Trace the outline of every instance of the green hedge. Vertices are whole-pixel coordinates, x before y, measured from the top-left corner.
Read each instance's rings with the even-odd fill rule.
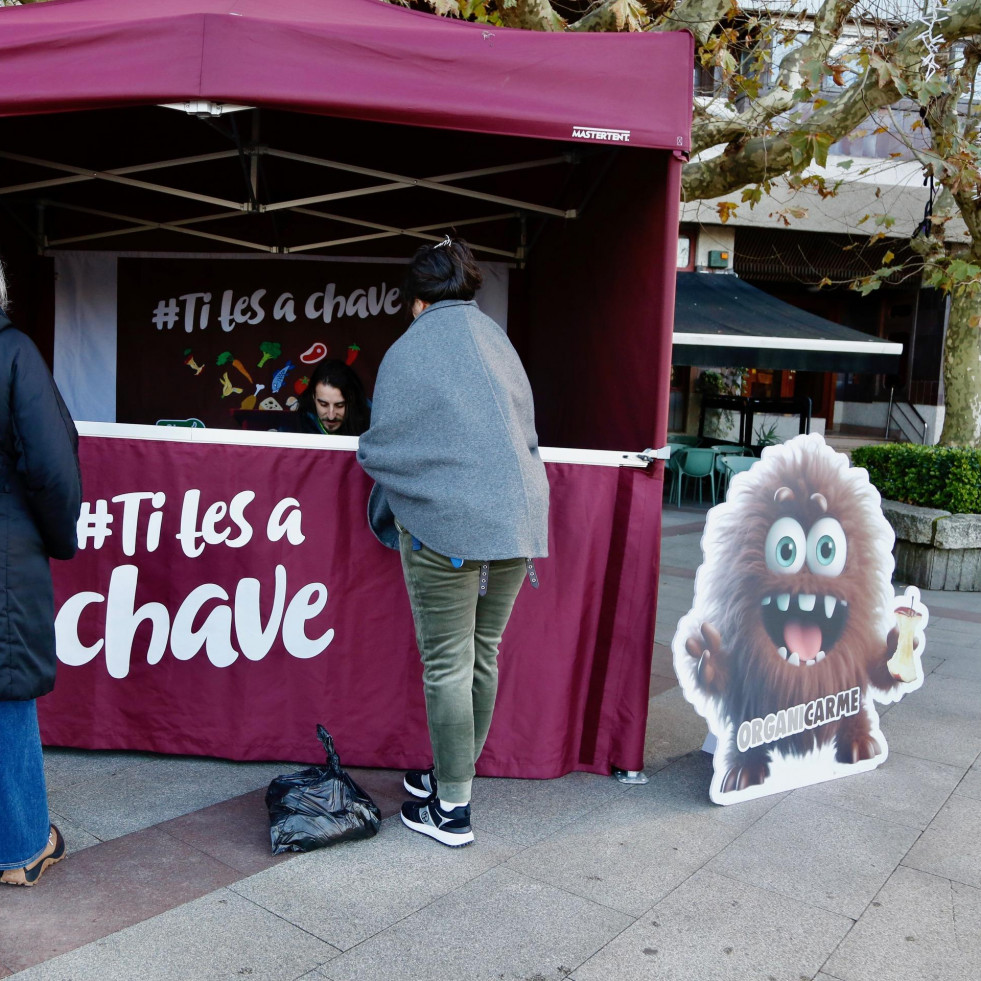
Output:
[[[853,464],[867,469],[871,481],[883,498],[918,506],[940,509],[955,513],[981,513],[981,451],[961,448],[925,446],[910,444],[881,444],[856,448],[851,454]]]

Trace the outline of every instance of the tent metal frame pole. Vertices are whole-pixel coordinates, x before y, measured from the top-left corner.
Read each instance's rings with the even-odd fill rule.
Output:
[[[387,231],[374,233],[310,243],[304,245],[287,247],[283,250],[286,254],[307,252],[316,249],[383,239],[393,237]]]
[[[518,212],[511,212],[485,217],[443,222],[409,228],[402,228],[350,217],[326,213],[311,209],[297,207],[290,212],[356,225],[360,227],[371,228],[383,233],[379,235],[364,236],[361,240],[368,240],[389,237],[406,236],[434,242],[441,240],[441,236],[425,234],[434,228],[459,227],[497,220],[504,220],[517,217]],[[286,248],[285,252],[300,252],[335,244],[346,244],[360,239],[355,238],[309,244]],[[516,259],[516,253],[491,247],[468,241],[468,245],[474,250]]]
[[[384,190],[395,190],[401,187],[420,187],[440,192],[498,204],[524,211],[529,211],[567,219],[576,217],[576,211],[559,209],[450,185],[443,182],[449,178],[458,180],[488,173],[486,169],[453,175],[438,176],[434,178],[413,178],[393,173],[270,148],[262,148],[261,153],[280,158],[393,182],[376,188],[357,189],[326,196],[320,195],[259,206],[261,211],[287,210],[294,207],[338,199],[338,197],[355,197]],[[516,170],[540,164],[534,163],[509,165],[507,169]],[[498,168],[494,168],[494,172],[503,172]]]
[[[38,255],[42,255],[47,245],[45,228],[46,226],[46,211],[45,202],[41,201],[36,203],[36,246]]]
[[[167,223],[147,221],[129,216],[53,201],[45,201],[46,206],[130,223],[130,227],[54,240],[46,243],[48,247],[52,247],[153,230],[166,230],[201,238],[207,238],[230,244],[234,244],[264,252],[276,252],[276,247],[190,229],[185,226],[204,222],[233,217],[241,217],[241,212],[233,211],[189,218]]]
[[[48,247],[62,246],[79,242],[158,229],[166,230],[181,234],[239,246],[260,252],[275,254],[279,251],[276,247],[187,228],[181,228],[160,224],[137,227],[131,227],[111,233],[99,233],[50,241]]]
[[[259,154],[252,152],[250,155],[250,166],[249,170],[253,201],[258,201],[259,185]],[[251,111],[251,138],[253,147],[258,145],[260,136],[260,110],[256,108]]]
[[[42,247],[60,246],[152,230],[165,230],[235,245],[262,252],[301,252],[403,235],[429,240],[438,238],[426,234],[430,229],[466,225],[511,218],[533,212],[564,218],[576,217],[576,211],[564,211],[474,190],[450,186],[448,182],[571,163],[575,157],[570,154],[424,178],[413,178],[310,156],[254,145],[249,151],[251,158],[250,175],[254,195],[257,191],[259,157],[266,155],[352,173],[389,179],[392,183],[269,204],[241,203],[129,178],[129,174],[235,158],[240,155],[240,150],[228,150],[98,171],[0,150],[0,158],[64,172],[72,175],[0,188],[0,195],[57,187],[92,180],[103,180],[164,194],[176,198],[218,205],[231,211],[167,222],[159,222],[48,200],[42,204],[127,223],[125,228],[68,237],[44,243]],[[308,209],[303,205],[359,197],[410,187],[421,187],[482,201],[504,204],[516,210],[508,213],[409,228],[404,228]],[[191,229],[187,225],[267,211],[287,211],[377,230],[377,234],[354,236],[283,248]],[[513,260],[520,259],[520,253],[471,243],[473,249]],[[253,135],[257,136],[258,119],[253,119]]]
[[[75,176],[52,179],[5,187],[0,187],[0,195],[58,186],[98,179],[101,175],[124,176],[130,174],[198,163],[210,162],[239,156],[236,150],[230,150],[206,154],[117,168],[102,172],[93,172],[63,164],[0,150],[0,158],[58,170],[67,170],[73,172]]]
[[[208,203],[228,208],[235,208],[247,212],[251,210],[249,203],[234,202],[219,198],[137,180],[107,171],[95,171],[70,165],[38,160],[32,161],[28,158],[21,158],[23,162],[31,162],[54,169],[81,176],[87,179],[101,180],[121,184],[185,199]],[[236,151],[232,156],[238,156]]]

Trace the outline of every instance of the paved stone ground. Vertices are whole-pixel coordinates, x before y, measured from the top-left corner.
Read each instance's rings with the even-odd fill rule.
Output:
[[[33,890],[4,890],[0,897],[0,976],[32,981],[258,979],[327,981],[409,979],[628,981],[637,978],[758,981],[949,981],[981,978],[981,599],[975,594],[925,593],[930,612],[923,688],[882,713],[890,758],[872,773],[725,808],[708,802],[711,761],[700,749],[706,730],[677,688],[668,649],[678,620],[690,607],[704,511],[666,508],[644,787],[579,772],[554,781],[478,780],[475,791],[476,846],[455,852],[405,830],[397,820],[401,773],[353,770],[387,817],[374,840],[288,858],[270,858],[263,791],[272,776],[291,768],[289,763],[249,764],[137,754],[49,750],[46,759],[53,818],[65,832],[72,854]]]

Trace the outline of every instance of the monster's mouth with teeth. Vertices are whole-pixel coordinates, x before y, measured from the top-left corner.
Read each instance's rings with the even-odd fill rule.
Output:
[[[760,605],[763,623],[781,658],[793,667],[812,667],[824,660],[843,632],[848,616],[848,602],[829,595],[779,593],[764,597]]]

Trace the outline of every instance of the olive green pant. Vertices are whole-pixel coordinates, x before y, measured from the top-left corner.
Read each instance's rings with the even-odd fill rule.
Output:
[[[527,569],[524,558],[490,561],[487,591],[485,596],[479,596],[480,562],[467,560],[457,569],[449,559],[424,547],[414,550],[411,534],[400,528],[400,551],[422,664],[427,716],[439,795],[444,801],[469,802],[476,761],[481,754],[491,722],[498,688],[497,650]]]

